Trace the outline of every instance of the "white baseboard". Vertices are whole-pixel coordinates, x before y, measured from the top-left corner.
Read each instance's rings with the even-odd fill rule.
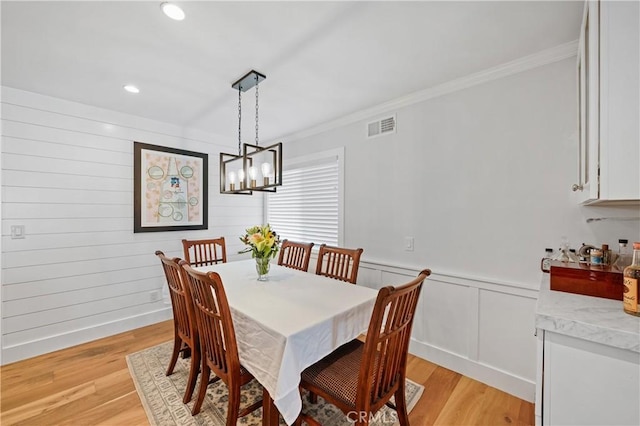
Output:
[[[170,306],[165,308],[135,316],[99,325],[77,330],[73,330],[68,333],[48,337],[43,339],[32,341],[2,349],[2,365],[22,360],[47,353],[95,340],[167,320],[172,318],[172,310]]]
[[[410,353],[424,359],[496,388],[522,399],[530,402],[534,402],[535,392],[535,383],[526,379],[464,357],[452,352],[421,342],[411,339],[409,350]]]

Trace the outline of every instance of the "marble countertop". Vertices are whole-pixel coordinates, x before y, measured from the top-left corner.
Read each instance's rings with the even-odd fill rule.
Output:
[[[623,310],[621,301],[550,290],[549,274],[543,274],[536,310],[535,322],[538,329],[542,329],[606,345],[640,353],[640,318],[627,314]]]

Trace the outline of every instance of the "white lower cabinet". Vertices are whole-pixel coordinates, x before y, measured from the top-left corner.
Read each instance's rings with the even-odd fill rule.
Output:
[[[640,425],[640,353],[601,344],[540,329],[538,333],[538,373],[535,411],[537,424],[550,425]]]

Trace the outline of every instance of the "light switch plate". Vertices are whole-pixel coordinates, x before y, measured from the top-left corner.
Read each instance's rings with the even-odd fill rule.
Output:
[[[412,237],[405,237],[404,240],[404,247],[405,251],[413,251],[414,249],[414,238]]]
[[[25,229],[24,225],[15,225],[11,226],[11,238],[14,239],[24,239],[25,237]]]

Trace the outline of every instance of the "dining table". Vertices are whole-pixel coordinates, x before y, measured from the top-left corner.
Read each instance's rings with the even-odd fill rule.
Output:
[[[302,400],[299,388],[302,371],[332,352],[340,346],[356,338],[367,329],[378,292],[373,289],[273,264],[270,268],[267,281],[259,281],[254,258],[195,268],[200,271],[214,271],[220,275],[228,301],[235,330],[240,362],[264,388],[262,425],[278,425],[280,413],[289,426],[295,421],[302,409]]]

